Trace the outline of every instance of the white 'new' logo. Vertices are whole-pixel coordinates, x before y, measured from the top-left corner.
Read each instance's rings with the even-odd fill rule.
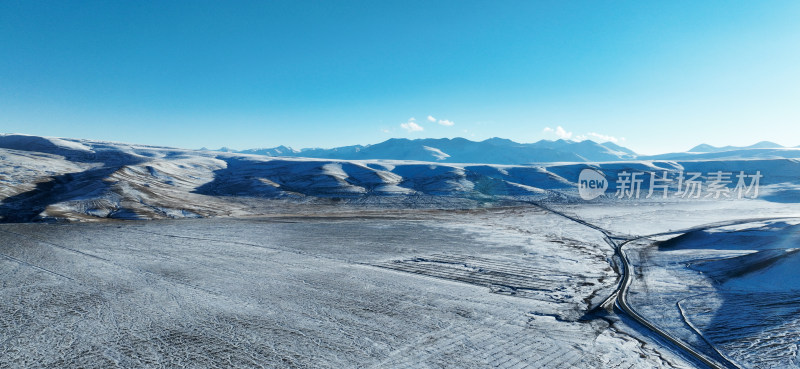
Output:
[[[578,187],[580,197],[585,200],[592,200],[605,193],[608,187],[608,181],[602,173],[593,169],[586,168],[582,170],[579,176]]]

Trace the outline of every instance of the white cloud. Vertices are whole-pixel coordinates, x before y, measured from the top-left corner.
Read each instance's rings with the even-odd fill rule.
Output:
[[[625,137],[620,137],[620,138],[595,132],[591,132],[584,134],[575,135],[571,132],[566,131],[562,126],[558,126],[554,129],[550,127],[545,127],[543,130],[544,133],[551,133],[558,137],[562,139],[571,139],[575,141],[583,141],[589,139],[594,140],[600,142],[609,142],[616,143],[625,141]]]
[[[550,127],[545,127],[543,130],[544,133],[553,133],[557,136],[562,139],[570,139],[572,136],[572,132],[568,132],[563,128],[560,126],[558,126],[554,129]]]
[[[558,126],[555,131],[555,134],[559,137],[563,139],[568,139],[572,136],[572,132],[568,132],[560,126]]]
[[[423,127],[419,125],[415,122],[415,118],[411,117],[406,123],[402,123],[400,124],[401,128],[402,128],[409,132],[414,132],[423,131],[424,129]]]
[[[437,122],[441,125],[446,126],[453,126],[455,123],[451,121],[447,120],[440,120]]]
[[[593,132],[589,132],[587,135],[592,137],[596,139],[601,142],[609,142],[616,143],[625,139],[619,139],[615,137],[598,133]]]
[[[561,126],[557,126],[554,132],[556,136],[557,136],[562,139],[570,139],[572,136],[572,132],[568,132],[563,128]]]
[[[436,118],[432,117],[434,116],[429,115],[427,118],[428,121],[431,122],[436,122]]]
[[[386,128],[380,130],[384,133],[390,133],[392,132],[388,129],[384,129]]]

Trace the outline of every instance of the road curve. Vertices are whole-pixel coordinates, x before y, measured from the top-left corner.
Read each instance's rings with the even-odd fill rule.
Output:
[[[632,281],[632,267],[628,258],[621,248],[631,240],[627,240],[619,244],[615,239],[607,230],[578,218],[548,207],[540,203],[531,201],[521,201],[588,227],[594,229],[603,234],[605,240],[615,251],[621,262],[621,279],[616,290],[601,306],[613,299],[617,311],[623,313],[673,345],[682,350],[686,354],[707,366],[714,369],[738,369],[738,366],[723,357],[724,363],[720,363],[709,358],[678,338],[672,336],[643,317],[630,306],[627,302],[627,295],[628,289]],[[683,233],[679,231],[671,232],[664,234],[679,233]]]
[[[719,369],[732,368],[740,368],[723,357],[721,358],[726,361],[723,365],[703,355],[688,344],[677,338],[673,337],[647,320],[635,311],[627,302],[627,295],[628,289],[632,281],[632,267],[627,256],[621,248],[628,242],[625,242],[616,247],[616,251],[622,261],[622,268],[623,270],[622,279],[615,294],[615,307],[639,323],[686,352],[688,354],[701,362],[711,368]]]

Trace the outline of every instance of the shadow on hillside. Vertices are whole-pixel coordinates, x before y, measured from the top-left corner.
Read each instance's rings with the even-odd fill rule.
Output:
[[[115,152],[111,155],[93,155],[89,157],[75,158],[81,162],[94,162],[102,165],[99,167],[76,173],[70,173],[54,176],[50,180],[38,183],[34,189],[8,197],[0,201],[0,222],[9,223],[32,222],[40,220],[39,214],[52,204],[76,198],[94,192],[100,192],[106,189],[112,184],[103,180],[124,166],[138,164],[145,160],[126,153]]]
[[[278,197],[311,195],[316,196],[354,196],[352,193],[336,192],[343,185],[324,171],[323,166],[332,163],[327,161],[297,161],[276,159],[267,161],[255,161],[247,159],[231,158],[219,158],[227,163],[226,168],[214,171],[214,180],[195,189],[194,193],[213,196],[236,196],[273,198]],[[348,177],[343,180],[351,185],[358,185],[353,177]],[[347,171],[353,172],[352,164],[342,163]],[[372,170],[366,168],[361,168],[360,172],[367,172]]]

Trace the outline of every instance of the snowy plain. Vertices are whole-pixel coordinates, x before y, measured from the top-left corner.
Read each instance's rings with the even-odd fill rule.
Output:
[[[0,161],[0,234],[0,367],[371,367],[640,368],[703,367],[702,363],[604,302],[617,291],[624,265],[607,238],[618,240],[631,262],[633,280],[627,295],[632,308],[670,335],[684,341],[723,367],[800,367],[797,356],[799,286],[797,240],[800,207],[800,160],[786,159],[491,165],[378,160],[330,160],[272,157],[18,135],[0,135]],[[619,199],[612,196],[617,174],[623,171],[664,172],[760,171],[764,176],[758,199]],[[576,188],[577,175],[586,167],[604,171],[611,185],[608,195],[592,201],[580,200]]]

